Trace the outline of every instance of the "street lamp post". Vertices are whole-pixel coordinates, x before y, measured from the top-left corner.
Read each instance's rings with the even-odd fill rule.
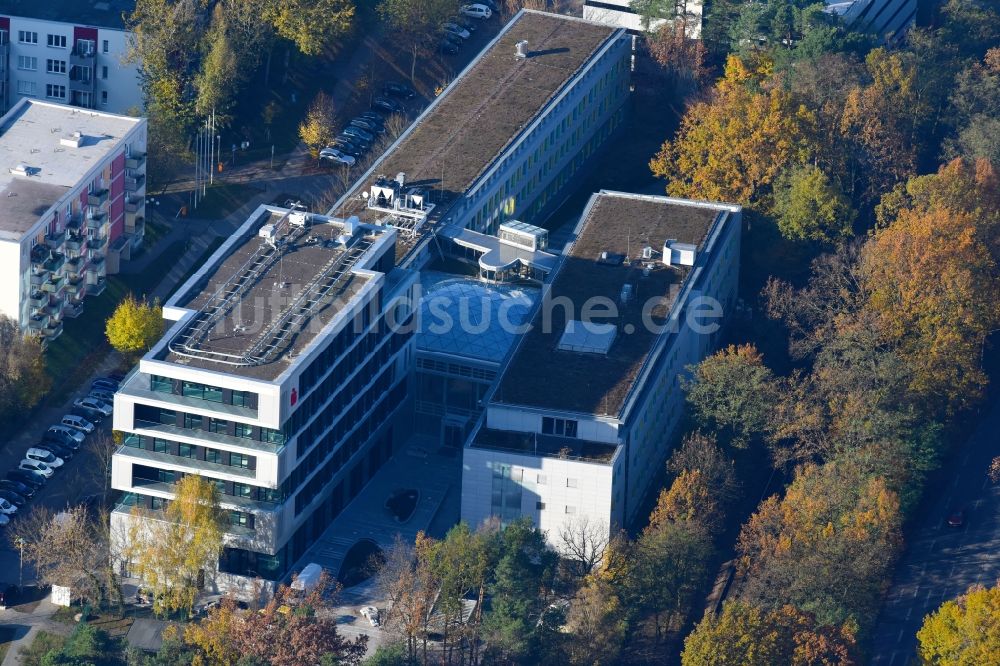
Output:
[[[25,543],[23,537],[16,537],[15,544],[19,551],[19,585],[18,587],[19,591],[23,590],[23,550]]]

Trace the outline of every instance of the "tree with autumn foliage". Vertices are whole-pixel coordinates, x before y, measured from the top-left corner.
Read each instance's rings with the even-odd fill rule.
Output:
[[[779,382],[763,362],[763,358],[753,345],[732,345],[708,357],[697,365],[690,368],[692,375],[690,380],[681,380],[687,400],[699,425],[714,436],[736,448],[746,448],[759,439],[768,430],[770,415],[780,390]]]
[[[1000,189],[996,172],[987,161],[972,164],[957,160],[943,167],[936,175],[915,178],[907,185],[905,201],[892,203],[895,212],[888,224],[879,228],[864,250],[864,267],[871,294],[870,303],[883,339],[897,343],[904,361],[914,371],[910,388],[925,399],[928,410],[944,409],[946,415],[967,409],[979,400],[988,381],[981,364],[986,337],[1000,325],[1000,271],[996,265],[1000,252]]]
[[[923,664],[938,666],[961,666],[967,664],[980,664],[995,663],[1000,652],[1000,583],[989,589],[977,584],[956,599],[945,601],[937,611],[925,617],[923,624],[917,635],[919,646],[918,651]]]
[[[819,623],[837,625],[850,621],[865,626],[873,620],[879,606],[882,586],[901,547],[901,518],[898,496],[888,489],[883,478],[869,476],[849,460],[818,465],[806,465],[799,471],[783,497],[773,496],[764,501],[742,529],[737,546],[740,557],[739,568],[746,581],[743,600],[775,609],[787,603],[814,613]]]
[[[771,666],[779,663],[788,666],[848,666],[861,663],[855,636],[856,630],[852,624],[828,625],[820,623],[814,615],[790,605],[784,605],[770,610],[740,601],[729,601],[719,615],[707,615],[686,639],[681,657],[682,666]]]
[[[209,580],[218,567],[218,560],[222,551],[225,517],[219,506],[219,490],[214,482],[195,474],[183,476],[174,489],[174,497],[162,512],[151,512],[139,507],[134,507],[127,540],[128,546],[123,556],[130,564],[130,569],[152,592],[155,611],[164,613],[192,610],[203,580]]]
[[[795,164],[805,163],[815,150],[810,141],[815,129],[815,116],[811,111],[797,104],[789,92],[770,77],[771,62],[765,57],[751,62],[730,55],[724,73],[705,101],[696,102],[686,112],[674,139],[665,143],[649,165],[654,175],[667,179],[667,192],[672,196],[747,204],[753,204],[770,195],[772,185],[780,173]]]

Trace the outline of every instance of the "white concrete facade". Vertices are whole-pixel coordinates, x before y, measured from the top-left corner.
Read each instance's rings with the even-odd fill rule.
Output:
[[[7,41],[0,49],[0,76],[3,80],[2,110],[9,108],[22,98],[46,99],[55,102],[115,113],[123,113],[143,108],[138,65],[126,62],[129,43],[129,33],[121,29],[0,14],[0,41]]]
[[[585,0],[583,6],[583,18],[610,26],[623,28],[633,33],[656,32],[662,26],[673,19],[659,18],[652,19],[646,24],[641,14],[632,9],[630,0]],[[689,0],[681,10],[686,16],[686,32],[689,39],[699,39],[701,34],[703,6],[701,0]]]

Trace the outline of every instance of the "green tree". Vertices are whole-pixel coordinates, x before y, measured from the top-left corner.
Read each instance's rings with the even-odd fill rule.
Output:
[[[851,235],[855,213],[849,200],[827,174],[817,167],[810,165],[802,165],[794,167],[780,178],[775,188],[774,211],[781,234],[789,240],[812,241],[829,244]]]
[[[456,5],[455,0],[382,0],[378,5],[379,16],[390,25],[395,40],[408,47],[411,53],[411,81],[415,80],[416,63],[421,54],[427,51],[436,42],[439,26],[455,13]]]
[[[35,335],[23,335],[17,321],[0,314],[0,424],[9,424],[39,402],[51,386],[51,381],[46,371],[44,353],[40,339]]]
[[[41,666],[90,666],[96,664],[111,666],[116,666],[123,663],[121,646],[118,641],[111,639],[107,633],[87,623],[80,623],[59,648],[51,650],[41,659]]]
[[[707,614],[686,639],[681,657],[682,666],[770,666],[774,664],[785,664],[789,666],[849,666],[860,662],[854,628],[848,624],[837,626],[821,625],[814,616],[788,605],[770,611],[739,601],[729,601],[719,615]]]
[[[139,507],[135,507],[128,535],[126,557],[131,564],[133,572],[152,590],[155,610],[163,612],[191,611],[202,580],[210,580],[218,565],[218,558],[222,551],[225,517],[219,506],[219,490],[215,483],[198,475],[192,474],[183,477],[174,487],[174,496],[161,515],[151,514]]]
[[[320,150],[329,145],[336,135],[336,111],[331,97],[321,90],[314,98],[308,110],[305,118],[299,126],[299,136],[309,149],[311,155],[316,159],[319,155]]]
[[[682,382],[686,397],[700,426],[737,448],[745,448],[758,439],[768,430],[770,415],[780,393],[779,384],[771,371],[764,365],[762,357],[753,345],[729,346],[690,368],[692,377]]]
[[[922,663],[940,666],[956,666],[993,663],[1000,652],[1000,585],[989,588],[974,585],[962,596],[945,602],[934,612],[926,616],[917,636],[919,643],[919,653]]]
[[[162,309],[157,300],[151,304],[137,299],[130,294],[119,303],[111,317],[107,320],[105,329],[108,340],[115,349],[126,356],[132,357],[147,351],[161,336],[163,332]]]
[[[355,4],[350,0],[270,0],[264,15],[280,36],[294,43],[303,54],[314,56],[320,54],[325,47],[330,47],[350,30],[355,13]]]

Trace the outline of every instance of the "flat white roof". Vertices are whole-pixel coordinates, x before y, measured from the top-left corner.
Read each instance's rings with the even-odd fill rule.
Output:
[[[558,349],[566,351],[600,354],[607,354],[617,334],[617,327],[610,323],[587,322],[576,320],[568,320],[558,344]]]
[[[143,119],[100,112],[25,98],[0,119],[0,239],[18,241],[37,222],[40,217],[83,179],[87,173],[120,147],[122,140]],[[83,136],[78,148],[60,140],[71,136],[76,131]],[[20,175],[13,172],[22,164],[30,175]]]

